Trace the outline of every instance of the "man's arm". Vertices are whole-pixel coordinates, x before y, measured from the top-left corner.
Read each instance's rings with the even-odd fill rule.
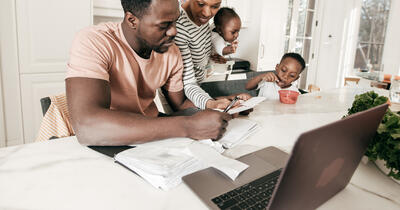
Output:
[[[68,105],[72,123],[74,130],[80,143],[87,145],[125,145],[175,137],[187,137],[195,139],[217,139],[221,137],[225,130],[227,123],[232,117],[227,114],[209,110],[197,113],[192,116],[183,116],[162,118],[148,117],[135,113],[114,110],[110,110],[111,98],[110,87],[108,82],[103,80],[87,78],[68,78],[66,81],[66,89]]]
[[[171,107],[174,112],[181,110],[188,109],[186,108],[197,107],[191,101],[186,98],[184,93],[183,90],[177,92],[173,92],[165,90],[166,89],[162,88],[162,91],[168,103]]]

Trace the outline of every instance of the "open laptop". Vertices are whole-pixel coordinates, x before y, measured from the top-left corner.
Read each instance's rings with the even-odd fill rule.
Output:
[[[370,141],[375,134],[378,126],[381,121],[389,105],[385,104],[350,116],[319,128],[304,133],[299,136],[290,156],[286,153],[274,147],[268,147],[241,157],[237,160],[250,165],[234,182],[214,168],[208,168],[183,177],[184,182],[199,196],[204,203],[212,209],[266,209],[282,209],[286,210],[295,209],[315,209],[343,189],[348,184],[358,165]]]

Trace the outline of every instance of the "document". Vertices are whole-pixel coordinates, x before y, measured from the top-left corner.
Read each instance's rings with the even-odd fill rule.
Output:
[[[195,140],[187,138],[173,138],[140,144],[132,145],[134,148],[128,149],[119,153],[114,156],[115,161],[133,171],[147,181],[153,186],[164,190],[168,190],[178,185],[182,182],[181,177],[209,167],[213,167],[220,171],[233,180],[243,171],[249,166],[234,159],[229,158],[222,155],[225,149],[232,148],[247,138],[251,134],[259,129],[258,123],[245,119],[236,118],[229,121],[225,135],[218,141],[212,141],[211,139],[199,140]]]
[[[251,134],[259,130],[260,127],[257,123],[250,120],[244,119],[236,118],[231,120],[230,120],[225,133],[223,137],[221,139],[216,142],[219,142],[226,149],[231,148],[235,146],[244,140]]]
[[[248,100],[243,102],[236,107],[229,110],[228,113],[229,114],[233,114],[237,113],[250,109],[254,107],[265,100],[267,98],[263,97],[253,97]]]
[[[135,147],[119,153],[114,156],[115,161],[135,172],[153,186],[164,190],[168,190],[178,185],[182,182],[181,178],[186,175],[209,167],[213,167],[225,174],[233,180],[244,170],[249,166],[234,159],[223,156],[220,151],[203,142],[185,138],[172,138],[158,141],[135,145]]]

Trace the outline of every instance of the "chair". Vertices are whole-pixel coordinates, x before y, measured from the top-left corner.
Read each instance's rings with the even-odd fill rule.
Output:
[[[211,82],[205,82],[200,84],[201,88],[205,91],[212,97],[214,98],[220,96],[226,96],[238,93],[247,93],[254,97],[258,95],[258,90],[246,90],[245,87],[248,81],[252,78],[261,74],[263,74],[267,72],[273,72],[271,71],[265,71],[259,72],[251,71],[246,73],[246,79],[236,80],[217,81]],[[308,93],[307,91],[300,89],[299,88],[299,92],[302,94]]]
[[[48,140],[56,138],[65,137],[74,135],[74,132],[70,123],[70,119],[68,110],[67,105],[66,94],[61,94],[55,96],[45,97],[40,100],[42,111],[44,116],[42,121],[36,141],[41,141]]]
[[[309,84],[308,86],[308,90],[309,92],[313,92],[320,91],[320,88],[317,86],[313,84]]]
[[[43,97],[45,98],[41,98],[40,101],[42,110],[43,116],[45,115],[49,107],[50,107],[51,101],[50,97]]]
[[[245,89],[246,84],[248,80],[256,76],[267,72],[263,71],[265,72],[259,72],[251,71],[246,73],[246,78],[248,79],[234,80],[215,81],[213,82],[205,82],[200,84],[201,88],[206,92],[213,98],[221,96],[226,96],[238,93],[247,93],[251,95],[252,96],[257,96],[258,94],[258,90],[251,90],[249,91]]]
[[[373,87],[385,89],[389,89],[390,85],[390,83],[375,81],[371,81],[370,86]]]
[[[350,85],[350,82],[354,82],[357,86],[360,80],[360,78],[350,77],[345,77],[344,80],[344,86]]]

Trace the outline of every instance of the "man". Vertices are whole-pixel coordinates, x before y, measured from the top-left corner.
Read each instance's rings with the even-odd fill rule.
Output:
[[[71,48],[66,84],[67,99],[73,127],[80,143],[87,145],[124,145],[174,137],[187,137],[195,139],[219,139],[225,130],[227,123],[231,118],[228,114],[209,110],[202,111],[190,116],[166,117],[157,117],[158,111],[153,101],[156,89],[162,87],[168,101],[174,110],[181,110],[185,104],[185,97],[183,92],[182,73],[183,65],[179,50],[173,42],[176,32],[175,23],[179,16],[178,0],[121,0],[125,15],[123,23],[107,23],[85,29],[78,33]]]

